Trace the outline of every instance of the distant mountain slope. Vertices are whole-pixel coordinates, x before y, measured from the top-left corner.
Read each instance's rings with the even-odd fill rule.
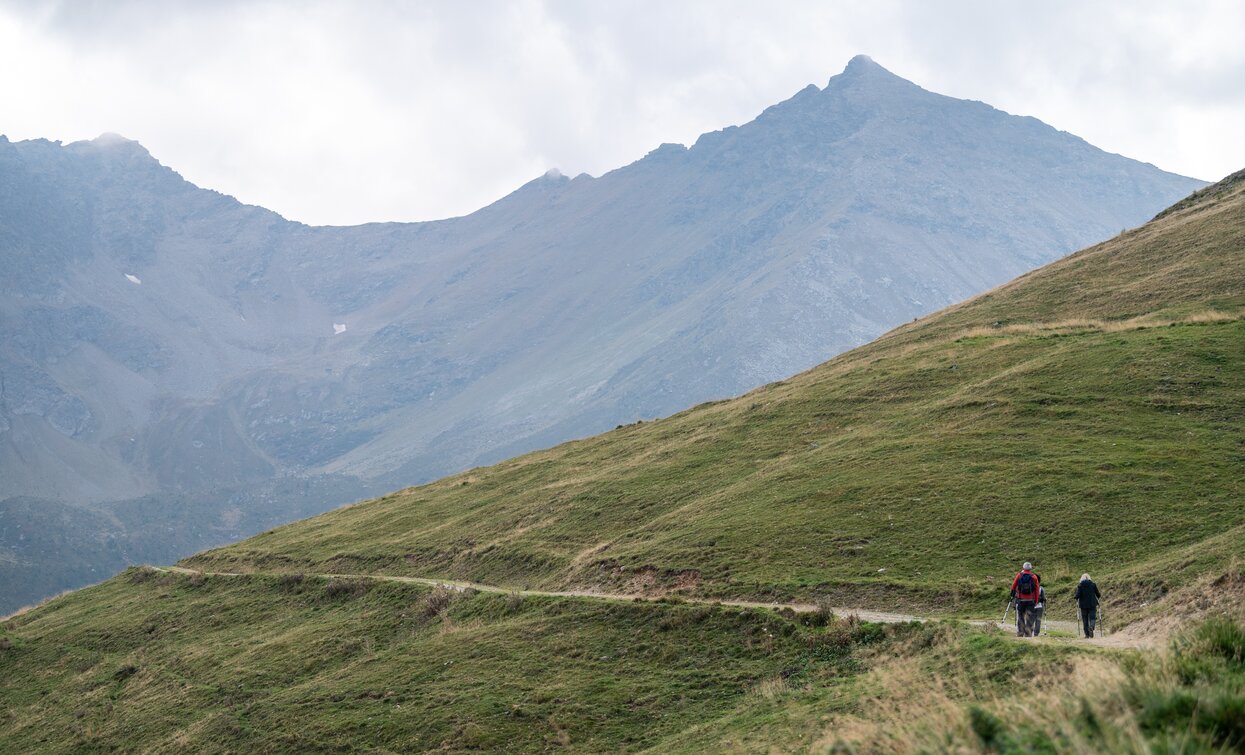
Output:
[[[192,185],[120,136],[73,144],[0,141],[0,262],[9,273],[0,282],[0,497],[27,496],[77,504],[176,493],[202,498],[207,492],[330,474],[328,485],[357,482],[342,500],[363,496],[369,486],[397,487],[742,391],[810,366],[893,327],[1142,221],[1201,184],[1110,153],[1033,120],[928,92],[860,56],[823,89],[811,86],[747,124],[704,135],[690,149],[671,144],[600,178],[546,175],[468,217],[427,223],[311,228]],[[305,516],[332,504],[294,499],[275,504]],[[224,503],[212,533],[229,530]],[[56,569],[54,553],[29,569]]]
[[[133,564],[148,562],[169,563],[209,544],[226,543],[315,512],[331,509],[366,490],[354,479],[330,474],[304,478],[290,477],[233,488],[225,487],[192,492],[168,492],[101,504],[74,506],[53,500],[18,497],[0,500],[0,582],[6,611],[33,604],[70,587],[101,581]]]
[[[727,401],[703,405],[658,422],[637,424],[306,520],[187,561],[206,569],[404,574],[464,578],[491,584],[685,590],[708,595],[830,597],[842,605],[913,603],[931,612],[998,601],[1003,580],[1021,560],[1033,560],[1053,589],[1066,590],[1083,570],[1099,575],[1118,592],[1153,599],[1183,580],[1228,563],[1245,543],[1245,184],[1244,171],[1191,198],[1152,222],[889,334],[803,374]]]

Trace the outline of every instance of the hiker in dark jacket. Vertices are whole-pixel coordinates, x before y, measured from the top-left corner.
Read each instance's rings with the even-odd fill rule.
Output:
[[[1024,562],[1022,570],[1014,578],[1011,588],[1011,598],[1015,602],[1017,618],[1017,634],[1021,637],[1031,636],[1030,615],[1038,600],[1040,589],[1040,582],[1038,578],[1032,571],[1032,563]]]
[[[1099,589],[1087,573],[1082,575],[1074,594],[1074,598],[1079,605],[1085,638],[1093,638],[1100,599]]]

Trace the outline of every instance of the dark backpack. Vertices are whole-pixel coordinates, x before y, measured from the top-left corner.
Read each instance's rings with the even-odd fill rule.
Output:
[[[1033,574],[1026,572],[1022,572],[1019,577],[1017,584],[1017,595],[1020,599],[1027,600],[1036,599],[1037,583]]]

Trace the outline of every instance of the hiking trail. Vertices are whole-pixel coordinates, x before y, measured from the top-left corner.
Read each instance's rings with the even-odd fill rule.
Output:
[[[509,588],[467,581],[391,575],[327,573],[306,575],[329,579],[363,579],[425,585],[462,592],[469,589],[481,592],[539,597],[583,598],[621,602],[660,602],[664,596],[649,596],[634,594],[600,592],[588,590],[551,591]],[[1135,636],[1125,630],[1092,640],[1077,637],[1077,622],[1064,620],[1045,620],[1044,625],[1057,632],[1062,636],[1042,635],[1039,640],[1092,644],[1115,648],[1146,649],[1156,644],[1151,638]],[[789,609],[797,613],[818,611],[818,606],[810,603],[769,602],[675,596],[682,603],[776,610]],[[840,607],[831,607],[833,614],[841,618],[856,616],[862,621],[874,623],[902,623],[935,620],[940,617]],[[221,572],[200,570],[177,566],[150,566],[157,572],[224,577],[262,576],[264,572]],[[1004,630],[1014,630],[1014,624],[1004,624],[998,621],[977,619],[966,621],[971,625],[981,627],[994,627]]]

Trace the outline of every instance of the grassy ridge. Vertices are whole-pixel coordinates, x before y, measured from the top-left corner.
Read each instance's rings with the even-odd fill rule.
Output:
[[[547,751],[618,752],[892,751],[1029,752],[1175,751],[1193,753],[1245,746],[1245,628],[1219,619],[1188,633],[1171,656],[1139,655],[1055,642],[1022,642],[961,624],[867,625],[720,607],[442,592],[410,584],[287,576],[200,577],[135,569],[99,586],[79,591],[0,624],[0,739],[6,752],[126,751],[267,752]],[[1233,585],[1245,585],[1245,572],[1236,572]]]
[[[198,578],[136,569],[99,586],[73,593],[5,623],[0,644],[0,737],[7,752],[92,750],[293,751],[472,749],[531,751],[561,744],[598,752],[641,749],[707,720],[735,712],[767,679],[817,685],[821,701],[842,707],[851,704],[850,681],[859,670],[855,647],[886,638],[880,627],[815,627],[768,612],[714,607],[453,593],[394,583],[293,577]]]
[[[1240,533],[1245,521],[1245,321],[1245,183],[1229,181],[1144,226],[916,323],[796,377],[742,396],[480,469],[288,526],[186,562],[204,568],[362,572],[452,577],[513,586],[681,589],[712,595],[808,597],[819,594],[863,606],[905,605],[925,612],[979,611],[994,603],[1017,562],[1030,558],[1061,592],[1085,569],[1132,586],[1140,569],[1226,530]]]

